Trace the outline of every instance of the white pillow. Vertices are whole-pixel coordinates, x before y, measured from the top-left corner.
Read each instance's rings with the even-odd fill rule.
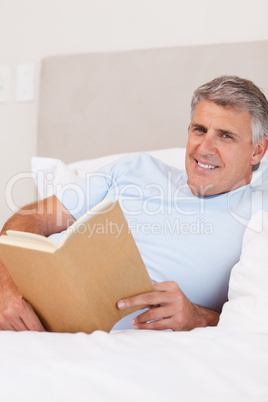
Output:
[[[123,153],[121,154],[116,154],[103,157],[75,162],[70,164],[66,164],[61,160],[53,158],[37,157],[33,157],[31,162],[32,164],[32,172],[38,191],[39,197],[42,199],[54,194],[58,184],[62,187],[68,184],[77,182],[85,178],[87,173],[92,172],[107,164],[115,161],[123,157],[131,154],[135,155],[136,153]],[[145,152],[171,166],[175,167],[179,169],[184,169],[185,165],[185,148],[170,148],[168,149],[156,150]]]
[[[229,301],[225,303],[218,326],[233,329],[244,330],[254,332],[263,332],[268,333],[268,212],[260,211],[253,215],[245,232],[243,240],[242,252],[240,260],[232,269],[229,285],[229,292],[228,297]]]
[[[58,184],[62,187],[68,184],[77,182],[85,178],[86,174],[94,171],[109,163],[113,162],[123,157],[131,154],[135,155],[136,153],[121,153],[98,158],[79,161],[70,164],[66,164],[59,159],[40,157],[32,157],[32,172],[38,191],[39,197],[42,199],[54,194]],[[145,152],[171,166],[181,169],[185,169],[185,148],[170,148],[166,149],[156,150]],[[268,182],[268,152],[261,162],[259,169],[253,173],[252,184],[255,186],[262,186],[265,180]]]

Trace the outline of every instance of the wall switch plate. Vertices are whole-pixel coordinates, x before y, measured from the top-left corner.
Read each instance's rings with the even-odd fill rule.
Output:
[[[6,103],[8,99],[9,84],[10,74],[10,67],[8,66],[0,66],[0,103]]]
[[[17,93],[16,98],[18,102],[29,102],[34,100],[34,64],[22,64],[17,66]]]

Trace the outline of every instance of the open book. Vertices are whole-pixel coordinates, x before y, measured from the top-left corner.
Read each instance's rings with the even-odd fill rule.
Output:
[[[154,290],[153,286],[118,202],[104,200],[77,220],[73,225],[68,228],[59,245],[44,236],[18,231],[7,231],[7,236],[0,236],[0,256],[22,295],[33,307],[47,330],[58,332],[83,332],[90,333],[96,330],[110,331],[118,320],[138,309],[119,310],[116,305],[117,301],[121,299]]]

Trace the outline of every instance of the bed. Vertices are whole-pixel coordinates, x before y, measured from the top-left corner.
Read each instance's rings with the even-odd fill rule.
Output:
[[[252,217],[245,232],[241,259],[232,269],[229,287],[229,300],[225,304],[217,327],[198,328],[189,332],[117,330],[110,333],[96,331],[92,334],[26,333],[0,332],[0,399],[4,401],[132,401],[136,400],[173,401],[244,401],[261,402],[268,401],[268,276],[267,263],[268,213],[262,212]],[[197,86],[221,74],[236,74],[252,80],[268,94],[268,41],[262,42],[146,50],[124,52],[50,56],[42,61],[39,97],[38,154],[32,161],[33,176],[36,181],[39,199],[50,195],[58,185],[67,185],[80,179],[87,173],[125,154],[145,151],[173,166],[183,167],[191,94]],[[268,184],[268,160],[267,155],[254,175],[254,181]]]

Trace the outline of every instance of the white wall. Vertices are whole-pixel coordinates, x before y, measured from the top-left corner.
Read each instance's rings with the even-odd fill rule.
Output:
[[[30,159],[36,152],[36,141],[38,81],[39,67],[41,58],[47,55],[96,51],[104,51],[173,46],[263,40],[268,40],[268,0],[262,0],[102,0],[0,0],[0,65],[10,65],[11,75],[8,103],[0,104],[0,156],[1,160],[0,181],[0,227],[10,215],[15,205],[21,206],[35,199],[35,191],[29,179],[19,180],[14,188],[12,205],[5,200],[5,187],[13,176],[20,172],[30,172]],[[24,63],[35,63],[35,101],[30,103],[16,103],[16,66]]]

